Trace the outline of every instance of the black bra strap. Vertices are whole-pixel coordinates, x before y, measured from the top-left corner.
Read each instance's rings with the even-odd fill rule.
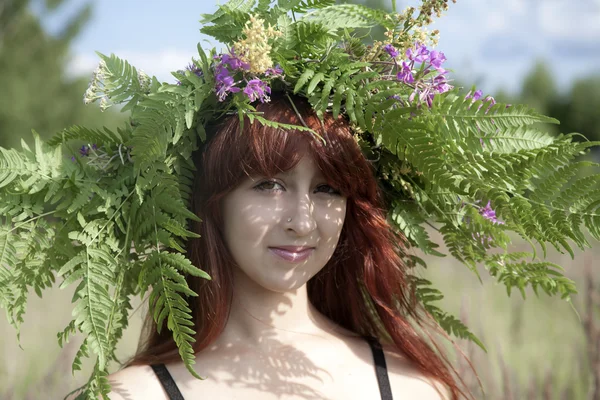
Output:
[[[376,374],[378,382],[382,400],[393,400],[385,358],[384,353],[380,344],[375,338],[367,337],[367,341],[372,349],[375,366]]]
[[[184,398],[177,386],[171,375],[164,364],[151,365],[151,366],[165,390],[170,400],[184,400]]]

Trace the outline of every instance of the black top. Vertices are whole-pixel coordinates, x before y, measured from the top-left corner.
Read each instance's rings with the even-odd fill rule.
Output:
[[[375,338],[366,338],[372,350],[375,364],[375,369],[382,400],[393,400],[384,354],[380,344]],[[170,400],[184,400],[184,399],[175,382],[170,374],[164,364],[151,365],[161,383],[168,395]]]

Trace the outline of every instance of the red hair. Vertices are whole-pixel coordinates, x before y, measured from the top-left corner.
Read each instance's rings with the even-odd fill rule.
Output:
[[[201,238],[188,240],[187,255],[193,263],[211,276],[212,281],[186,276],[189,287],[199,296],[189,299],[196,333],[193,347],[195,352],[200,352],[218,338],[227,323],[232,297],[232,269],[235,263],[228,251],[222,235],[221,199],[252,173],[270,177],[294,167],[303,155],[297,150],[308,141],[309,149],[330,185],[347,197],[346,217],[337,248],[327,265],[307,283],[308,298],[317,310],[339,325],[361,336],[376,337],[381,343],[391,345],[411,361],[426,376],[434,379],[446,386],[455,400],[462,393],[453,377],[453,370],[446,358],[418,333],[412,321],[422,326],[422,314],[407,278],[407,267],[403,260],[405,240],[391,228],[386,218],[386,205],[371,163],[366,159],[352,133],[345,117],[341,116],[336,120],[329,114],[325,114],[323,126],[305,98],[293,96],[301,120],[286,97],[274,95],[271,102],[257,105],[266,119],[283,123],[302,125],[303,121],[325,139],[326,144],[309,132],[284,130],[263,126],[258,122],[251,124],[246,117],[243,132],[239,132],[239,118],[235,115],[221,120],[219,124],[207,130],[208,139],[194,155],[197,169],[191,199],[191,210],[203,220],[192,224],[192,230],[200,234]],[[143,365],[181,361],[170,331],[163,325],[160,335],[149,311],[138,352],[126,365]]]

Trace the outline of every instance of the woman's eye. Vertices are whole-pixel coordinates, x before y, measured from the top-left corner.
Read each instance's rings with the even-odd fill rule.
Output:
[[[261,191],[265,191],[269,192],[280,191],[280,189],[276,189],[276,186],[283,188],[278,182],[272,181],[264,181],[253,188],[254,190]],[[340,192],[330,186],[325,184],[326,185],[319,185],[317,188],[318,192],[322,190],[326,193],[333,195],[340,195]]]
[[[274,189],[273,188],[269,188],[269,186],[276,185],[282,186],[278,183],[274,181],[265,181],[261,183],[254,187],[255,190],[260,191],[274,191]]]
[[[328,185],[321,185],[317,188],[319,189],[323,188],[327,189],[331,189],[326,192],[333,195],[339,195],[341,194],[339,191]]]

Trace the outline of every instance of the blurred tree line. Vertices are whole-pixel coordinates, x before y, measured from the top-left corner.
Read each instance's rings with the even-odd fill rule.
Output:
[[[548,67],[548,63],[539,59],[525,78],[520,92],[516,95],[511,95],[501,92],[497,94],[496,99],[503,102],[514,103],[524,103],[532,106],[542,113],[560,120],[560,125],[554,125],[547,127],[555,132],[568,133],[576,132],[582,134],[591,140],[600,141],[600,74],[589,76],[579,77],[566,92],[562,93],[558,90],[555,77]]]
[[[69,6],[69,0],[0,0],[0,147],[20,147],[21,137],[30,145],[34,141],[30,132],[33,128],[45,140],[63,128],[74,124],[98,127],[105,125],[115,127],[125,121],[125,116],[110,110],[102,113],[97,105],[84,106],[83,97],[90,77],[73,77],[67,75],[67,67],[71,56],[70,51],[72,43],[92,16],[92,6],[89,2],[82,7],[71,17],[62,21],[62,28],[58,33],[50,34],[43,27],[42,20]]]

